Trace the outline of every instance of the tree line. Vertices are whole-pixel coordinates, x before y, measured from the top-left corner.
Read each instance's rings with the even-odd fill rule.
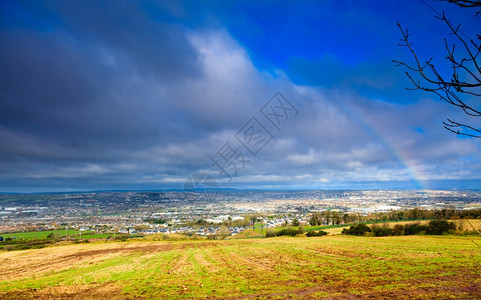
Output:
[[[406,224],[407,225],[395,224],[393,228],[390,228],[386,222],[382,227],[377,224],[373,224],[370,226],[364,223],[356,224],[351,225],[349,229],[343,229],[342,234],[349,235],[363,236],[367,235],[374,236],[390,236],[413,235],[435,235],[454,234],[458,230],[462,230],[462,228],[458,228],[454,222],[445,220],[432,220],[426,225],[418,223]],[[472,230],[471,234],[479,234],[476,230]]]
[[[429,220],[433,219],[438,220],[461,219],[481,219],[481,209],[457,210],[453,207],[448,207],[438,210],[427,210],[416,208],[400,211],[376,212],[366,216],[353,213],[344,213],[342,214],[336,211],[329,211],[329,210],[313,213],[309,219],[309,224],[312,226],[327,225],[337,225],[350,223],[373,222],[398,221],[421,220],[425,219]]]

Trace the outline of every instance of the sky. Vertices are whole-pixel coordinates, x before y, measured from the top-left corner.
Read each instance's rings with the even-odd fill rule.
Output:
[[[473,36],[481,23],[472,10],[437,1],[221,1],[99,1],[79,0],[57,1],[17,1],[3,0],[0,7],[0,192],[46,192],[112,190],[154,190],[183,188],[187,182],[199,187],[213,181],[219,188],[270,189],[378,189],[481,188],[481,140],[458,137],[444,129],[442,123],[447,118],[481,127],[481,121],[471,119],[430,93],[405,90],[412,85],[401,67],[396,67],[392,60],[413,61],[407,48],[398,46],[402,36],[396,22],[409,29],[414,48],[422,60],[432,59],[446,72],[444,38],[451,39],[446,26],[435,15],[443,12],[469,36]]]

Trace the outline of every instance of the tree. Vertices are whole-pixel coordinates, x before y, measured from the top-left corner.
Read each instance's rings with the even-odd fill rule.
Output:
[[[314,213],[311,217],[309,221],[309,223],[311,226],[315,226],[323,224],[322,223],[322,218],[320,214],[318,213]]]
[[[326,225],[330,225],[331,219],[331,212],[328,210],[324,211],[322,214],[324,217],[324,222]]]
[[[420,90],[436,94],[440,99],[461,110],[467,115],[471,117],[481,117],[481,109],[468,102],[470,97],[478,100],[481,95],[481,63],[480,59],[481,45],[481,35],[476,34],[476,37],[468,37],[461,29],[461,25],[455,25],[449,21],[444,12],[442,14],[430,7],[436,13],[436,17],[446,25],[449,31],[454,37],[456,41],[450,42],[445,38],[444,41],[447,55],[445,58],[448,62],[450,71],[448,76],[442,72],[443,66],[435,65],[432,57],[424,62],[418,57],[411,41],[408,29],[404,29],[398,21],[397,24],[402,34],[400,46],[407,47],[412,55],[414,61],[409,63],[393,60],[396,66],[402,66],[407,69],[406,74],[413,84],[415,88],[406,88],[409,90]],[[481,138],[481,128],[477,128],[472,125],[457,121],[452,120],[448,118],[443,124],[446,129],[456,134],[476,138]],[[478,0],[446,0],[449,2],[464,8],[481,8],[481,2]],[[481,13],[481,9],[474,14],[475,18]],[[456,43],[462,47],[456,48]]]
[[[331,214],[333,224],[339,225],[341,222],[341,218],[338,212],[336,211],[332,211]]]
[[[407,212],[408,218],[409,219],[414,219],[412,220],[419,219],[420,217],[420,212],[419,208],[416,207],[412,209]]]

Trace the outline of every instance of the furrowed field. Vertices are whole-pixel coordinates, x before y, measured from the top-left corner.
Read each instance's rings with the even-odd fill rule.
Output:
[[[22,251],[0,252],[0,298],[153,298],[164,299],[187,298],[346,298],[455,298],[460,299],[481,298],[481,237],[433,236],[407,236],[378,238],[343,236],[337,235],[321,237],[284,237],[261,239],[177,241],[161,242],[147,241],[109,242],[69,245]]]

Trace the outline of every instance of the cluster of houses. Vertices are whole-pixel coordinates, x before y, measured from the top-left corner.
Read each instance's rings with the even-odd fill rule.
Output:
[[[245,218],[239,216],[233,217],[227,216],[220,216],[205,220],[212,225],[208,226],[197,227],[185,226],[181,227],[177,226],[167,226],[167,224],[149,224],[147,228],[139,228],[140,226],[126,225],[115,230],[116,233],[123,234],[137,234],[142,235],[165,234],[193,234],[201,236],[220,235],[235,235],[243,231],[249,227],[247,226],[234,226],[230,227],[220,226],[223,221],[230,220],[234,221],[238,220],[242,220]],[[307,219],[305,215],[287,215],[285,216],[279,216],[275,218],[270,218],[264,217],[256,221],[263,224],[262,227],[267,228],[272,227],[285,226],[286,224],[291,225],[294,219],[298,220],[300,224],[307,224]],[[86,226],[81,226],[77,228],[80,232],[90,231],[95,231],[99,228]]]
[[[216,224],[221,224],[225,221],[231,220],[234,221],[240,220],[244,220],[244,217],[238,216],[234,216],[232,217],[228,215],[223,215],[212,218],[210,218],[206,219],[206,222]]]
[[[263,226],[267,228],[272,227],[277,227],[281,226],[292,225],[295,218],[299,223],[300,224],[304,225],[308,224],[308,218],[305,216],[281,216],[283,217],[271,218],[263,218],[262,220]]]
[[[228,235],[232,236],[240,233],[249,228],[252,224],[244,226],[230,226],[228,227],[221,225],[225,221],[241,221],[246,218],[239,216],[222,215],[205,219],[206,222],[211,224],[200,227],[196,226],[184,226],[180,225],[181,221],[174,218],[168,222],[172,225],[162,224],[150,224],[141,222],[132,224],[124,224],[119,227],[110,223],[84,225],[72,226],[68,228],[87,233],[92,232],[98,232],[136,235],[171,234],[183,234],[204,236],[223,235]],[[300,224],[307,224],[307,216],[300,214],[291,214],[274,217],[265,217],[257,218],[256,223],[261,223],[263,228],[291,225],[296,218]],[[34,229],[37,231],[52,230],[58,229],[57,226],[45,224]]]
[[[117,233],[126,234],[140,234],[144,235],[161,234],[194,234],[202,236],[215,235],[223,234],[226,235],[235,235],[247,229],[247,227],[242,227],[238,226],[234,227],[229,227],[226,229],[222,229],[217,226],[208,226],[196,228],[188,226],[190,227],[172,227],[156,228],[152,228],[137,230],[131,227],[124,227],[119,229]]]

